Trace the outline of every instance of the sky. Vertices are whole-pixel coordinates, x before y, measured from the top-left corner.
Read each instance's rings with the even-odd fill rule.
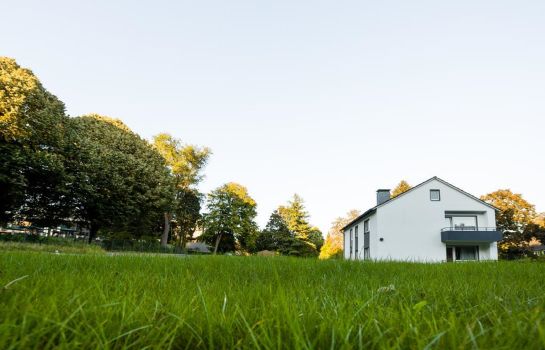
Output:
[[[519,194],[545,212],[545,2],[518,0],[396,1],[210,0],[188,1],[12,1],[0,0],[2,23],[0,34],[0,55],[14,57],[20,65],[32,69],[47,89],[64,101],[71,117],[94,112],[120,119],[141,136],[149,139],[155,134],[166,131],[188,143],[211,147],[213,153],[200,188],[205,193],[231,180],[245,186],[258,204],[258,223],[264,227],[271,212],[297,193],[304,199],[312,224],[327,232],[331,222],[351,209],[363,210],[375,205],[377,188],[393,188],[402,178],[415,185],[435,175],[477,196],[505,187]]]

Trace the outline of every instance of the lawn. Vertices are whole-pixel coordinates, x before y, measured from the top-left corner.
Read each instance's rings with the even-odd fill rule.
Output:
[[[284,258],[209,256],[125,256],[58,254],[40,252],[0,251],[0,349],[89,348],[240,348],[297,348],[434,349],[539,349],[545,347],[545,296],[542,278],[545,272],[545,264],[534,262],[471,263],[449,264],[371,263]]]
[[[96,254],[102,254],[107,252],[99,246],[95,245],[91,245],[81,242],[63,243],[53,244],[49,243],[45,244],[32,243],[14,242],[7,241],[7,242],[0,241],[0,252],[13,251],[23,251],[44,252],[60,254],[87,254],[91,253]]]

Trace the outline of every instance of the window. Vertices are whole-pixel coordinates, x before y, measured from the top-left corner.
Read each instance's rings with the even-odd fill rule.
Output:
[[[358,257],[358,245],[359,247],[358,240],[358,225],[356,225],[355,228],[355,253],[354,255],[357,260]]]
[[[474,231],[478,229],[477,218],[476,216],[454,216],[450,217],[445,218],[447,226],[452,229],[459,231]]]
[[[353,246],[353,238],[352,231],[353,233],[352,227],[349,232],[350,238],[350,258],[352,258]]]
[[[369,220],[365,220],[364,223],[364,260],[366,260],[370,259],[370,239],[369,224]]]
[[[432,189],[431,191],[430,189],[430,200],[433,201],[440,201],[440,190],[436,189]]]
[[[479,246],[447,246],[446,250],[447,256],[447,262],[460,261],[468,261],[479,260]]]

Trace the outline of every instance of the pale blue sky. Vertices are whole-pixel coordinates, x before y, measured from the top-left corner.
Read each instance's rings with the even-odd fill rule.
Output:
[[[312,223],[327,231],[331,220],[352,208],[365,209],[375,204],[375,189],[393,187],[403,178],[414,184],[436,175],[478,196],[503,187],[521,193],[541,211],[545,209],[545,1],[304,1],[286,0],[264,1],[23,1],[0,1],[2,24],[0,35],[0,55],[10,56],[36,73],[47,88],[64,101],[71,116],[94,112],[119,118],[145,138],[166,130],[187,142],[209,146],[214,151],[201,188],[205,192],[230,180],[244,184],[258,203],[259,223],[264,226],[271,211],[297,191],[306,201]]]

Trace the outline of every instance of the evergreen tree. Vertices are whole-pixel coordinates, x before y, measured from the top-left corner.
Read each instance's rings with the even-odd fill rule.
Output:
[[[303,199],[298,195],[294,193],[293,199],[289,201],[287,206],[281,206],[277,209],[279,214],[283,219],[290,231],[293,232],[296,238],[304,240],[308,240],[312,229],[308,221],[309,216],[304,206]]]
[[[296,193],[286,206],[281,206],[277,209],[279,214],[292,234],[293,238],[291,241],[288,255],[307,256],[317,256],[319,251],[317,245],[321,246],[323,243],[323,237],[321,237],[321,233],[310,225],[308,221],[309,216],[304,206],[303,199],[298,195]]]
[[[279,214],[277,209],[271,215],[267,224],[264,230],[260,231],[256,239],[256,250],[259,251],[264,250],[277,251],[284,254],[288,253],[291,242],[294,238],[292,234],[281,216]]]

